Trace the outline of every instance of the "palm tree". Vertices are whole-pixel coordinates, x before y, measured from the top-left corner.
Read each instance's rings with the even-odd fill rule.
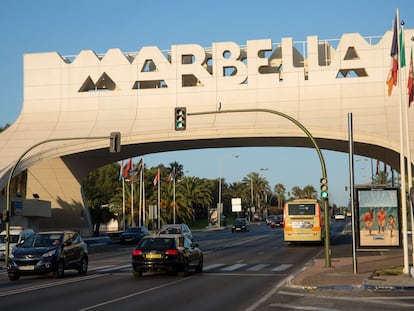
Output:
[[[382,185],[391,186],[392,184],[392,179],[390,178],[388,178],[388,172],[383,171],[379,171],[377,175],[372,179],[373,184],[378,185]]]
[[[175,176],[176,180],[180,179],[183,175],[184,177],[184,172],[183,165],[178,163],[179,162],[173,161],[175,162],[171,162],[169,165],[170,172],[175,172]]]
[[[293,188],[292,186],[291,192],[292,196],[296,199],[298,199],[302,198],[303,194],[302,195],[303,190],[298,186],[294,186]]]
[[[270,189],[268,181],[257,173],[256,172],[252,172],[247,175],[247,176],[243,178],[243,182],[246,188],[250,186],[251,196],[251,206],[253,207],[255,202],[257,206],[259,209],[260,207],[260,203],[264,201],[266,196],[265,193],[270,192]]]
[[[312,199],[317,199],[318,195],[317,191],[312,185],[308,185],[304,187],[302,193],[303,197],[301,198]]]
[[[193,220],[194,220],[196,215],[203,215],[204,217],[208,214],[206,212],[212,203],[211,192],[209,188],[208,181],[205,179],[201,179],[197,177],[183,177],[178,185],[177,190],[183,193],[183,205],[187,208],[193,211],[185,213],[188,214],[192,214]]]
[[[282,202],[283,197],[284,199],[284,195],[286,190],[284,185],[279,183],[275,185],[274,190],[277,195],[278,201],[278,205],[277,203],[278,208],[281,208]]]

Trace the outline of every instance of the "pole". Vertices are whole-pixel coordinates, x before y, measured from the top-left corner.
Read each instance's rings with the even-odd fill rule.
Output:
[[[123,231],[125,231],[125,179],[122,175],[122,187],[123,199],[122,212],[123,210],[122,227]]]
[[[348,125],[349,147],[349,164],[350,172],[349,170],[350,176],[350,197],[351,205],[352,237],[352,243],[353,265],[353,270],[354,274],[357,274],[357,268],[356,245],[356,236],[355,223],[356,219],[355,214],[355,195],[354,172],[354,153],[353,130],[353,124],[352,113],[348,113]],[[371,181],[372,184],[372,178]],[[372,169],[372,164],[371,167]]]
[[[403,270],[404,274],[409,274],[408,250],[408,246],[407,211],[407,205],[406,182],[405,153],[404,142],[405,134],[404,136],[405,110],[404,104],[402,99],[401,80],[401,67],[398,71],[399,91],[399,100],[400,104],[399,106],[400,136],[400,159],[401,193],[402,216],[403,242],[404,266]],[[396,25],[397,31],[397,39],[398,51],[400,55],[401,53],[400,41],[399,39],[400,35],[399,24]],[[399,23],[399,13],[397,8],[396,15],[396,23]],[[398,57],[398,67],[400,67],[400,57]]]
[[[160,170],[158,167],[158,177],[159,175],[158,182],[158,191],[157,195],[158,199],[157,204],[157,218],[158,224],[157,229],[160,229]]]
[[[174,175],[173,184],[173,224],[177,223],[176,222],[176,199],[175,195],[176,187],[175,177]]]
[[[222,198],[221,200],[222,190],[222,167],[223,159],[221,159],[220,164],[219,181],[218,205],[217,208],[217,224],[218,228],[220,228],[220,224],[221,210]]]

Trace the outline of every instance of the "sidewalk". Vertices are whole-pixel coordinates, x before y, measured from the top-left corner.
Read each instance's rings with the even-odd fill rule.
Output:
[[[403,256],[402,252],[391,252],[386,254],[377,256],[357,256],[357,273],[354,273],[353,257],[335,258],[331,258],[331,268],[325,267],[325,259],[316,259],[294,276],[287,281],[287,286],[306,289],[326,289],[349,290],[414,290],[414,278],[408,275],[403,273],[391,275],[380,273],[385,269],[403,266]]]

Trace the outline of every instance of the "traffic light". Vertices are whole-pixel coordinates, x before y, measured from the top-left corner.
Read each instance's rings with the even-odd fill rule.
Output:
[[[110,137],[110,144],[109,151],[113,153],[117,153],[121,151],[121,133],[119,132],[111,132]]]
[[[178,131],[182,131],[186,130],[186,108],[184,107],[176,107],[175,110],[175,130]]]
[[[321,193],[320,195],[322,199],[324,199],[328,198],[328,191],[327,178],[321,178],[320,181],[320,185]]]

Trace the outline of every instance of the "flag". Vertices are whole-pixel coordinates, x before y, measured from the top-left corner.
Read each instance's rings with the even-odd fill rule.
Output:
[[[159,179],[159,168],[154,178],[153,182],[154,188],[155,188]]]
[[[144,164],[143,166],[143,158],[141,158],[137,165],[137,169],[138,173],[139,174],[143,168]]]
[[[398,24],[397,15],[396,13],[394,25],[394,29],[392,43],[390,55],[391,57],[391,66],[389,74],[387,79],[388,91],[388,96],[391,96],[393,87],[397,85],[398,61]]]
[[[414,69],[413,64],[413,51],[411,46],[410,63],[409,68],[408,85],[407,83],[408,92],[408,98],[409,108],[414,98],[413,89],[413,73]]]
[[[405,57],[405,51],[404,34],[404,30],[402,25],[399,37],[399,41],[400,45],[399,44],[400,50],[399,56],[400,62],[400,68],[404,68],[406,64]]]
[[[132,167],[132,157],[128,162],[123,172],[123,175],[122,173],[123,178],[127,178]]]
[[[166,182],[169,183],[174,180],[175,176],[175,168],[172,169],[174,170],[172,170],[167,178]]]
[[[124,161],[123,159],[120,167],[119,178],[120,182],[121,181],[123,177],[123,169],[124,165]]]

